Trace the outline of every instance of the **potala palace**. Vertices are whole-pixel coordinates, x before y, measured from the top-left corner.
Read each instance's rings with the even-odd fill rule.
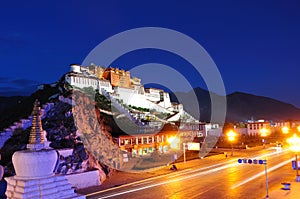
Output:
[[[199,122],[186,112],[184,110],[182,104],[171,102],[169,93],[157,88],[144,88],[139,78],[130,76],[130,71],[127,71],[116,68],[110,68],[100,67],[93,64],[89,66],[83,66],[76,64],[70,64],[70,71],[65,75],[65,79],[72,87],[83,88],[91,87],[95,90],[99,90],[100,94],[110,97],[128,106],[133,106],[155,111],[158,112],[164,113],[169,116],[163,119],[167,122],[183,121],[188,122]]]

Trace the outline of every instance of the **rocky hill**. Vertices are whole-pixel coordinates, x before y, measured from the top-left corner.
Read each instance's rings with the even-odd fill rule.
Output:
[[[76,94],[65,82],[61,81],[54,85],[44,85],[44,87],[16,104],[5,110],[10,115],[2,115],[2,120],[9,118],[11,122],[23,118],[28,118],[32,110],[34,100],[39,99],[43,104],[48,103],[52,104],[51,109],[47,111],[42,121],[43,128],[47,133],[47,139],[51,142],[50,146],[56,149],[69,148],[73,149],[73,154],[67,157],[62,161],[66,163],[67,168],[59,168],[59,172],[79,172],[96,168],[102,171],[101,181],[105,180],[105,175],[109,174],[111,169],[123,164],[117,159],[122,156],[117,145],[113,140],[110,132],[111,120],[106,114],[100,114],[98,107],[102,104],[95,103],[94,99],[92,99],[83,91],[76,91]],[[11,158],[13,153],[16,151],[25,149],[28,142],[30,129],[16,128],[13,132],[12,137],[6,141],[0,152],[2,156],[0,164],[5,166],[5,171],[8,176],[14,174]],[[91,114],[87,112],[86,105],[91,106],[91,110],[98,111],[93,121],[94,125],[88,125],[87,121],[91,121]],[[77,96],[77,101],[76,110],[68,100],[73,94]],[[103,148],[101,155],[95,152],[100,151],[90,147],[102,146]],[[75,123],[74,117],[81,116],[75,120],[83,123]],[[74,111],[78,114],[73,115]],[[107,105],[107,103],[103,102],[102,103]],[[83,145],[83,140],[85,141]]]

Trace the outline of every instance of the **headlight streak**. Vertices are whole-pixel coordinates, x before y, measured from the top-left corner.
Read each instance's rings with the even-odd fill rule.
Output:
[[[178,178],[167,180],[160,182],[141,187],[135,188],[120,192],[100,197],[98,198],[100,199],[115,197],[121,195],[139,191],[171,183],[189,179],[199,176],[203,175],[207,175],[211,173],[217,172],[221,170],[239,165],[239,163],[237,163],[237,159],[236,159],[225,162],[216,164],[201,168],[193,170],[189,169],[188,171],[186,170],[180,171],[180,173],[173,174],[173,173],[161,176],[159,176],[128,184],[127,184],[121,187],[132,186],[136,186],[143,185],[150,183],[153,183],[153,181],[147,182],[151,180],[164,177],[171,178],[178,177]],[[255,179],[265,174],[265,172],[263,171],[251,177],[246,180],[239,183],[230,188],[234,189]],[[277,155],[280,153],[284,153],[289,152],[288,150],[284,150],[280,152],[273,152],[259,156],[251,157],[253,159],[263,159],[261,158],[268,157]],[[268,168],[269,172],[277,169],[289,163],[293,160],[293,158],[288,160],[287,160],[272,167]],[[89,194],[89,196],[94,195],[100,193],[102,193],[119,188],[121,186],[117,187],[116,187],[98,192],[93,193]],[[181,175],[189,175],[187,176],[177,177]],[[207,171],[202,171],[207,169],[211,169]],[[219,165],[224,165],[222,166]],[[217,167],[215,168],[212,167]],[[197,173],[194,172],[199,172]]]

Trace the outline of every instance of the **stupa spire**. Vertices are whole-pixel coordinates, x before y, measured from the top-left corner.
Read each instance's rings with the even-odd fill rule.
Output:
[[[27,149],[32,150],[36,150],[34,151],[40,150],[44,148],[44,133],[42,128],[41,117],[41,113],[39,105],[40,104],[38,100],[37,99],[34,103],[34,105],[32,113],[32,125],[29,138],[29,142],[27,145]]]

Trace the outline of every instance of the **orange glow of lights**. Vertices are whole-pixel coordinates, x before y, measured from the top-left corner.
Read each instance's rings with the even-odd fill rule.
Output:
[[[236,133],[232,130],[230,130],[227,134],[228,140],[230,141],[234,141],[236,136]]]
[[[290,133],[289,132],[289,128],[285,126],[283,127],[281,128],[283,129],[281,129],[284,134]]]
[[[263,127],[260,131],[262,137],[266,137],[268,135],[269,131],[268,129],[264,128]]]
[[[167,139],[169,140],[167,140],[170,145],[171,148],[174,149],[179,149],[179,146],[180,142],[179,138],[175,137],[176,136],[172,136]]]
[[[286,140],[289,145],[290,143],[290,150],[292,150],[294,152],[299,152],[300,150],[300,139],[295,133],[294,136],[289,138]]]
[[[168,138],[167,141],[170,145],[174,140],[176,138],[173,136],[172,136]]]

